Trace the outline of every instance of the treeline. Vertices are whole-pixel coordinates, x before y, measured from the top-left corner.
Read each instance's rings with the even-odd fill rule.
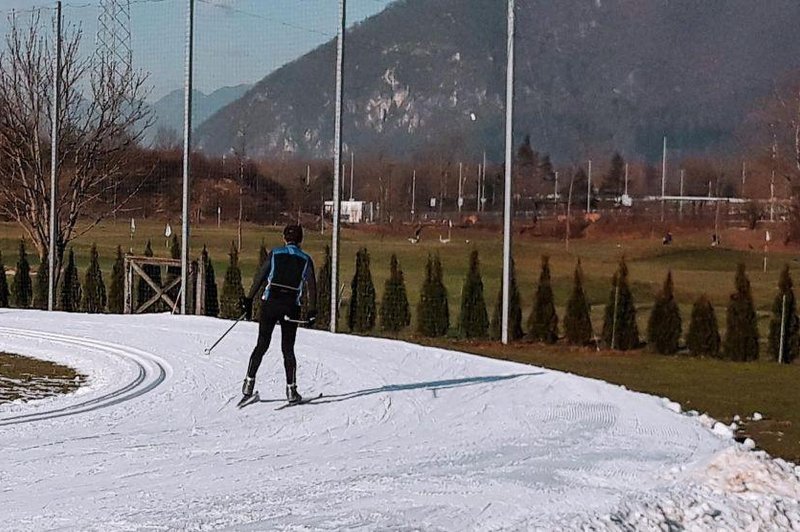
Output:
[[[675,296],[674,280],[670,271],[653,303],[643,339],[637,324],[637,310],[629,283],[629,270],[623,257],[612,278],[600,336],[595,335],[580,262],[575,267],[571,292],[565,306],[563,321],[559,319],[552,287],[549,257],[543,256],[538,280],[527,321],[523,326],[522,299],[512,261],[509,318],[509,340],[552,343],[562,342],[575,346],[598,346],[624,351],[647,347],[660,354],[671,355],[677,353],[749,362],[759,358],[759,337],[756,310],[744,264],[738,264],[734,286],[727,307],[725,337],[721,336],[715,309],[706,295],[701,295],[694,303],[686,330]],[[500,339],[502,323],[502,282],[490,315],[485,296],[478,251],[470,252],[468,271],[464,279],[458,320],[452,324],[442,265],[438,254],[429,254],[416,311],[415,332],[424,337],[442,337],[453,333],[463,339]],[[378,328],[385,333],[396,334],[412,326],[412,315],[402,268],[395,254],[391,256],[388,276],[380,302],[372,279],[370,257],[366,247],[356,253],[356,269],[350,284],[350,297],[346,320],[348,331],[366,334]],[[57,311],[93,313],[122,313],[124,309],[124,255],[118,246],[107,291],[96,245],[92,245],[88,269],[82,276],[78,273],[74,253],[70,248],[56,299]],[[789,269],[786,265],[781,272],[768,332],[768,356],[773,360],[789,364],[800,354],[800,322]],[[0,307],[46,309],[48,294],[48,265],[46,256],[41,260],[33,282],[25,242],[20,240],[15,273],[9,285],[5,275],[0,275]],[[232,242],[221,294],[217,290],[216,275],[208,250],[204,248],[200,259],[205,263],[204,315],[233,319],[240,317],[239,299],[245,294],[237,247]],[[330,323],[331,255],[328,246],[318,273],[317,328],[327,329]],[[153,298],[156,290],[140,278],[133,292],[137,308]],[[145,271],[157,285],[162,286],[161,267],[146,265]],[[177,268],[167,267],[164,286],[180,274]],[[180,244],[173,234],[171,249],[172,258],[180,257]],[[173,310],[160,303],[150,307],[149,312]],[[262,242],[259,255],[262,264],[267,258],[267,250]],[[149,240],[143,255],[154,256]],[[178,295],[174,290],[167,293],[176,302]],[[5,272],[1,253],[0,271]],[[189,308],[195,308],[194,302],[187,301]],[[196,292],[191,286],[189,298]]]

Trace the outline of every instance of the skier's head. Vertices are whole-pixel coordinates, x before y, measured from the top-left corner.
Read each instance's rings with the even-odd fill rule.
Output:
[[[298,245],[302,243],[303,237],[303,231],[301,226],[297,224],[290,224],[285,227],[283,233],[284,239],[287,244],[294,244]]]

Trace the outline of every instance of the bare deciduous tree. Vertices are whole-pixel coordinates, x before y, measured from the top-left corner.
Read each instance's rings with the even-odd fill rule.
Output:
[[[126,199],[110,205],[104,203],[119,182],[128,176],[140,141],[153,119],[145,100],[149,92],[147,76],[109,56],[98,54],[88,57],[80,57],[82,30],[74,26],[68,26],[62,37],[63,57],[59,74],[61,80],[60,111],[57,117],[60,132],[58,154],[59,174],[57,208],[56,272],[60,272],[64,250],[69,242],[87,232],[126,203]],[[35,245],[41,257],[49,251],[50,138],[54,92],[53,84],[54,38],[36,10],[27,23],[22,23],[12,14],[4,49],[0,51],[0,192],[0,214],[17,222]]]

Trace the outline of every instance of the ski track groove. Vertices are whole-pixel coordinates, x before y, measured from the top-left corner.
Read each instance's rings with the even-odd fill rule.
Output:
[[[102,353],[118,357],[136,365],[138,372],[135,378],[124,386],[102,395],[60,408],[53,408],[27,414],[19,414],[0,418],[0,427],[53,419],[90,412],[114,406],[141,396],[153,390],[167,379],[167,365],[156,355],[114,343],[55,333],[48,333],[23,329],[0,327],[0,334],[11,337],[46,340],[64,345],[88,347]],[[138,358],[144,358],[157,367],[158,374],[143,386],[151,375],[146,365],[139,361]]]

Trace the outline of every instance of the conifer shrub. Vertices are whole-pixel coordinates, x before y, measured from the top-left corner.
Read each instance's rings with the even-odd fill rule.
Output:
[[[796,301],[788,265],[782,269],[778,286],[779,289],[773,304],[769,332],[769,353],[772,360],[789,364],[797,357],[798,343],[800,339],[800,325],[797,314]]]
[[[266,248],[264,241],[262,240],[259,250],[259,263],[256,272],[256,277],[254,277],[251,286],[251,291],[254,284],[261,284],[264,280],[257,277],[261,269],[269,258],[269,252]],[[260,316],[261,310],[263,291],[255,294],[253,304],[253,313],[251,319],[254,321],[258,321]]]
[[[592,341],[593,335],[589,304],[583,288],[583,275],[580,260],[575,267],[573,286],[567,305],[566,313],[564,321],[564,326],[566,339],[569,344],[582,346],[587,345]]]
[[[0,308],[5,308],[9,307],[10,293],[6,275],[6,272],[1,251],[0,254]]]
[[[470,254],[468,272],[463,285],[459,323],[459,335],[465,338],[482,338],[486,336],[489,328],[489,320],[484,297],[484,287],[480,271],[479,257],[477,249],[473,249]]]
[[[156,291],[143,279],[139,277],[137,287],[137,308],[140,307],[154,296]],[[156,285],[161,286],[161,268],[156,265],[143,265],[142,269],[151,279]],[[159,312],[164,310],[164,305],[159,300],[144,312]],[[154,255],[150,241],[148,239],[144,253],[144,257],[153,257]]]
[[[204,291],[205,295],[205,316],[217,317],[220,311],[218,293],[214,268],[208,251],[205,245],[202,252],[201,259],[205,265],[205,280],[204,278],[205,287]]]
[[[368,332],[374,328],[377,316],[376,307],[376,294],[370,271],[369,256],[366,248],[362,248],[357,252],[355,273],[351,283],[351,295],[348,319],[349,330],[353,332]]]
[[[731,294],[726,314],[727,324],[723,347],[723,358],[734,361],[748,361],[757,360],[759,355],[759,341],[756,312],[752,297],[750,282],[746,274],[744,264],[740,263],[737,268],[735,279],[735,292]]]
[[[703,294],[696,301],[693,306],[691,315],[689,328],[686,338],[686,343],[690,354],[694,356],[702,356],[719,357],[721,341],[718,324],[714,308],[707,296]]]
[[[316,321],[316,327],[323,330],[330,328],[331,312],[331,286],[332,282],[331,253],[330,246],[326,245],[324,253],[324,259],[322,265],[317,274],[317,307],[318,313]]]
[[[239,301],[244,295],[244,289],[242,284],[241,271],[239,267],[239,255],[235,243],[232,243],[229,253],[229,262],[224,279],[222,293],[220,300],[220,317],[224,319],[236,319],[240,317],[242,313]]]
[[[429,254],[426,266],[426,274],[417,308],[417,330],[419,334],[429,337],[437,337],[445,335],[449,328],[449,311],[447,295],[447,291],[443,283],[443,276],[441,263],[438,255]]]
[[[177,234],[173,233],[170,242],[170,256],[172,259],[179,260],[181,259],[181,246]],[[168,266],[166,269],[165,286],[181,276],[182,270],[181,266]],[[178,303],[178,299],[180,292],[180,283],[167,292],[168,295],[173,302]]]
[[[38,267],[33,292],[33,307],[40,310],[45,310],[48,308],[49,290],[49,260],[48,253],[45,253],[41,259]]]
[[[509,323],[508,339],[511,341],[522,339],[524,335],[522,324],[521,298],[516,280],[514,260],[512,258],[510,266]],[[502,338],[502,307],[503,281],[501,276],[501,282],[491,323],[490,324],[490,330],[492,338],[497,340]]]
[[[389,332],[397,332],[410,325],[411,317],[410,308],[405,285],[403,272],[399,265],[396,255],[392,254],[390,261],[390,275],[385,283],[380,310],[380,318],[381,330]]]
[[[108,295],[108,309],[110,313],[117,314],[122,314],[124,311],[124,285],[125,281],[124,256],[120,245],[117,249],[115,261],[113,265]]]
[[[552,344],[558,340],[558,318],[555,307],[554,298],[551,282],[551,276],[549,262],[549,257],[545,255],[542,258],[542,262],[540,276],[534,300],[534,306],[528,321],[528,336],[531,340],[544,342]]]
[[[11,287],[11,292],[13,303],[16,308],[29,308],[31,305],[33,291],[30,270],[30,266],[27,255],[24,239],[20,239],[18,260],[16,266],[16,272],[13,279]]]
[[[74,258],[74,251],[70,247],[67,263],[62,274],[61,286],[59,292],[59,310],[66,312],[76,312],[80,310],[81,296],[81,286],[77,269]]]
[[[673,354],[678,351],[682,324],[679,308],[674,297],[674,286],[671,271],[668,273],[661,291],[656,299],[648,321],[647,341],[658,354]]]
[[[90,263],[85,275],[85,280],[83,286],[82,311],[86,313],[101,313],[105,312],[107,301],[107,294],[99,261],[99,257],[96,244],[93,243],[90,254]]]
[[[603,326],[603,341],[609,348],[624,351],[637,348],[640,342],[638,328],[636,320],[636,310],[628,282],[628,269],[623,256],[620,262],[619,267],[612,279],[612,287],[607,305],[605,309],[605,318]]]

